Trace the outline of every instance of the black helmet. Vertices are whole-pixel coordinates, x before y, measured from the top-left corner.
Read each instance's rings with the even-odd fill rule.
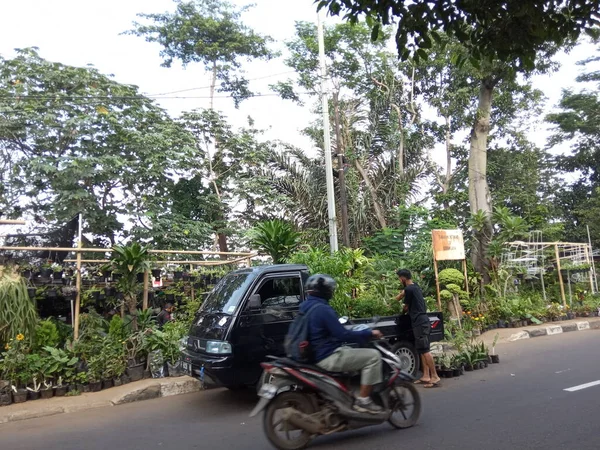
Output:
[[[316,274],[311,276],[310,276],[306,282],[305,287],[306,292],[317,297],[327,300],[329,300],[333,297],[337,284],[335,280],[330,276],[325,274]]]

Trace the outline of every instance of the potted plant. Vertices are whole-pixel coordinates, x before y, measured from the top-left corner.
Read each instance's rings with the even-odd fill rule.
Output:
[[[89,384],[89,388],[90,392],[99,392],[102,388],[102,379],[101,381],[103,360],[101,353],[91,357],[88,361],[87,377]]]
[[[143,376],[145,366],[145,362],[142,357],[144,350],[144,336],[143,332],[134,332],[129,336],[125,342],[125,344],[127,355],[127,363],[126,372],[130,381],[139,381]]]
[[[54,263],[51,265],[53,276],[53,280],[56,281],[61,280],[63,276],[63,268],[60,264]]]
[[[53,272],[52,263],[53,262],[46,262],[41,265],[40,272],[41,277],[49,280]]]
[[[496,332],[492,345],[492,352],[490,356],[491,362],[494,364],[496,364],[500,362],[499,357],[499,355],[496,355],[495,351],[495,347],[499,338],[499,334],[497,333]]]
[[[113,272],[113,267],[109,264],[105,264],[101,266],[100,271],[103,280],[108,280],[110,279]]]
[[[182,280],[184,272],[182,267],[179,266],[175,268],[173,273],[173,277],[175,281],[179,281]]]
[[[68,387],[62,383],[64,378],[68,383],[74,379],[78,358],[74,356],[70,356],[65,350],[53,347],[47,346],[43,348],[47,355],[44,359],[43,371],[44,377],[52,377],[57,380],[54,386],[55,396],[65,396]]]
[[[149,264],[148,261],[149,255],[148,248],[143,246],[136,242],[126,246],[117,246],[113,247],[113,252],[114,256],[112,262],[116,272],[123,276],[119,281],[118,285],[120,292],[124,294],[124,299],[130,314],[133,318],[133,328],[137,330],[137,321],[136,316],[138,300],[138,295],[141,290],[137,280],[137,274],[148,269]]]
[[[75,380],[76,390],[81,393],[87,392],[90,392],[90,388],[88,376],[87,372],[83,371],[80,371],[75,374],[74,382]]]
[[[7,406],[12,404],[13,400],[12,393],[12,389],[11,385],[9,381],[1,380],[0,383],[0,406]]]

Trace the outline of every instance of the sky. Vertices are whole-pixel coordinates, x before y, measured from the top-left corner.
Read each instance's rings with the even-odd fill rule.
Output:
[[[121,34],[131,28],[137,13],[157,13],[175,9],[172,0],[104,0],[100,2],[81,0],[0,0],[0,56],[13,57],[15,48],[37,46],[42,58],[76,66],[92,65],[104,73],[113,74],[116,81],[139,86],[142,93],[151,95],[183,90],[188,91],[168,96],[184,96],[196,98],[172,98],[157,101],[175,117],[182,111],[208,106],[209,77],[200,64],[191,64],[186,69],[176,63],[170,68],[161,67],[160,48],[158,44],[147,43],[143,38]],[[268,85],[294,76],[282,60],[285,55],[285,42],[294,36],[294,22],[298,20],[316,21],[316,10],[313,0],[255,0],[255,6],[244,15],[244,21],[260,33],[270,35],[274,40],[273,48],[283,52],[282,58],[268,62],[252,62],[245,66],[253,91],[261,93],[270,93]],[[284,140],[302,148],[310,154],[316,154],[312,144],[300,131],[316,118],[311,111],[313,105],[309,101],[303,108],[273,95],[248,99],[236,111],[230,98],[216,98],[215,107],[227,115],[234,126],[245,126],[249,115],[254,119],[256,127],[266,130],[264,138]],[[590,56],[594,49],[589,44],[576,48],[570,55],[560,55],[561,69],[554,74],[535,77],[535,85],[544,92],[548,99],[546,110],[550,110],[558,102],[562,89],[576,86],[575,78],[581,69],[575,62]],[[529,139],[544,147],[548,134],[547,126],[541,122],[529,130]],[[432,157],[443,166],[445,160],[442,148],[432,150]],[[247,4],[248,0],[231,0],[240,6]],[[334,19],[328,18],[325,23],[332,23]]]

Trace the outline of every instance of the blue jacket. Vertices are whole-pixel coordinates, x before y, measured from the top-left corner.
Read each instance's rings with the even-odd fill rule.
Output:
[[[334,353],[334,351],[345,343],[357,343],[361,344],[365,342],[373,335],[370,329],[359,331],[353,331],[347,330],[340,323],[336,313],[326,300],[313,296],[309,295],[305,301],[300,305],[300,312],[304,313],[315,304],[317,305],[314,310],[310,313],[309,328],[309,340],[314,353],[315,362],[319,362]]]

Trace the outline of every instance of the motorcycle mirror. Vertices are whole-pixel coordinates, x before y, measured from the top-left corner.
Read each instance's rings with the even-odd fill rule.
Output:
[[[346,316],[344,316],[339,318],[339,323],[343,325],[346,325],[344,324],[348,323],[349,318]]]

